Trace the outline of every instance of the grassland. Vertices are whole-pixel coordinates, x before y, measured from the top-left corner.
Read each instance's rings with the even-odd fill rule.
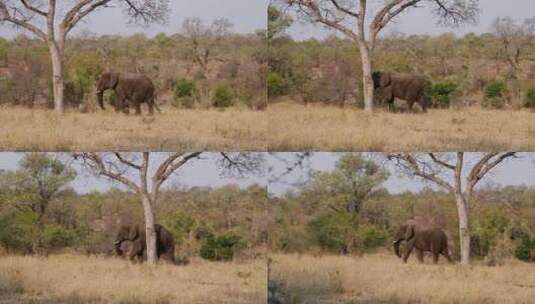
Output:
[[[270,285],[277,283],[280,297],[284,294],[286,304],[306,303],[311,304],[336,303],[358,304],[393,303],[442,303],[487,304],[532,303],[535,298],[535,265],[511,260],[501,267],[490,267],[479,264],[463,267],[457,264],[445,264],[431,265],[429,257],[426,264],[418,264],[415,257],[411,257],[408,264],[404,264],[392,254],[376,254],[360,257],[337,256],[283,255],[273,255],[270,270]]]
[[[411,113],[390,113],[380,110],[372,114],[352,108],[342,108],[329,106],[311,105],[306,106],[292,102],[271,103],[267,110],[269,128],[268,137],[269,151],[295,151],[302,150],[325,151],[451,151],[459,150],[470,151],[505,150],[527,151],[535,149],[535,113],[525,110],[488,110],[477,108],[472,108],[441,110],[430,110],[427,114]]]
[[[0,150],[47,151],[99,151],[110,150],[129,151],[152,150],[162,151],[181,150],[266,150],[267,119],[264,112],[235,108],[223,110],[180,109],[168,108],[162,109],[163,113],[150,117],[145,114],[140,116],[117,114],[110,110],[84,114],[72,111],[60,116],[50,110],[0,107],[0,120],[2,124],[0,131]]]
[[[170,303],[200,304],[227,303],[239,304],[246,303],[266,303],[267,277],[267,268],[265,260],[257,260],[245,262],[217,263],[194,259],[188,266],[162,265],[155,267],[144,264],[132,264],[128,261],[111,258],[102,258],[71,255],[55,255],[48,258],[25,257],[17,256],[0,257],[0,303],[31,303],[35,304],[48,303],[157,303],[161,304]]]

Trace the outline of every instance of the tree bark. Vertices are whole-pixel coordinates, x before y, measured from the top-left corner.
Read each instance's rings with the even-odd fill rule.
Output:
[[[61,57],[62,56],[61,51],[53,42],[49,42],[49,49],[51,57],[52,65],[52,83],[53,89],[54,107],[57,113],[62,114],[64,111],[64,88],[63,67],[63,63]]]
[[[156,235],[156,232],[154,228],[155,222],[154,215],[152,209],[152,205],[151,200],[148,194],[142,194],[142,202],[144,211],[145,223],[146,234],[147,256],[147,262],[150,264],[156,264],[157,260]]]
[[[373,112],[374,93],[374,89],[372,75],[372,64],[371,60],[370,51],[366,45],[364,45],[364,42],[360,42],[360,52],[362,65],[363,79],[363,84],[362,86],[363,90],[364,104],[364,108],[366,112]]]
[[[469,219],[467,202],[462,193],[456,193],[455,196],[458,213],[459,225],[459,229],[460,251],[461,259],[460,263],[463,265],[468,265],[470,262],[470,240],[471,240],[469,228]]]

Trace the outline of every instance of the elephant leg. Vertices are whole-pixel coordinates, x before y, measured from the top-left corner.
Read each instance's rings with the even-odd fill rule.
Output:
[[[139,102],[135,102],[135,115],[141,115],[141,103]]]
[[[439,252],[433,252],[433,263],[436,264],[438,263],[439,256]]]
[[[423,250],[417,249],[417,257],[419,262],[422,263],[424,262],[424,254]]]
[[[149,100],[147,104],[148,106],[149,115],[153,115],[154,113],[154,105],[153,101]]]

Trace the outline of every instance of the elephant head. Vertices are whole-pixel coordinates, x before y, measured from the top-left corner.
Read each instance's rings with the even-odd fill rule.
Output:
[[[410,241],[414,236],[415,223],[409,221],[409,222],[402,224],[399,228],[396,234],[395,239],[393,243],[394,250],[396,255],[401,258],[401,254],[399,250],[400,244],[403,241]]]
[[[121,226],[117,234],[115,239],[114,244],[117,248],[115,249],[120,248],[122,242],[127,241],[133,241],[137,240],[140,236],[140,230],[138,226]]]
[[[376,71],[372,73],[372,77],[374,86],[374,89],[383,88],[388,87],[391,83],[391,74],[388,72]]]
[[[97,100],[100,107],[104,110],[103,95],[104,91],[110,89],[115,89],[119,81],[119,73],[107,72],[106,73],[102,73],[97,79]]]

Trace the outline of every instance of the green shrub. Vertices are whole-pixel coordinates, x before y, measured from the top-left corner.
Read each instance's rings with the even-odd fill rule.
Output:
[[[274,72],[270,72],[267,79],[267,86],[268,96],[271,98],[281,96],[285,94],[287,90],[287,87],[284,80],[278,73]]]
[[[77,236],[76,232],[72,230],[69,230],[61,226],[57,225],[46,225],[44,232],[44,240],[47,248],[51,249],[54,248],[58,248],[67,247],[73,245],[74,241],[76,240]]]
[[[321,248],[325,250],[341,253],[350,253],[353,247],[356,239],[356,219],[348,213],[335,213],[331,212],[320,215],[308,223],[308,227],[310,235]]]
[[[189,215],[181,211],[176,211],[166,215],[163,219],[164,224],[174,236],[176,244],[179,246],[185,242],[188,238],[190,234],[193,230],[196,224],[194,219]]]
[[[362,250],[367,250],[376,248],[384,245],[386,240],[388,236],[386,232],[375,227],[371,225],[360,225],[357,231],[357,237],[359,241],[359,244]]]
[[[192,97],[195,89],[195,83],[192,81],[185,79],[181,79],[176,82],[176,83],[174,87],[174,94],[175,98],[190,97]]]
[[[227,233],[218,236],[210,235],[205,239],[200,249],[199,253],[201,257],[208,260],[217,261],[228,261],[233,259],[235,251],[240,243],[241,239],[240,237],[232,233]]]
[[[38,217],[36,213],[28,209],[23,210],[10,210],[0,214],[0,245],[8,250],[23,252],[31,252],[34,243],[39,235],[39,232],[37,226]]]
[[[213,105],[220,108],[223,108],[227,107],[232,106],[233,102],[234,94],[232,89],[229,84],[223,82],[218,84],[215,90],[215,93],[213,97]]]
[[[532,238],[528,235],[526,235],[522,237],[520,242],[517,246],[514,253],[515,257],[523,261],[531,261],[535,258],[532,253],[533,249],[535,249],[535,238]]]
[[[494,108],[499,109],[504,107],[505,101],[504,97],[507,87],[505,82],[500,80],[496,80],[487,84],[485,88],[484,94],[484,98],[482,104],[483,107],[490,108]]]
[[[433,84],[430,88],[430,92],[428,93],[432,99],[432,103],[433,107],[441,108],[445,108],[449,107],[450,103],[451,95],[459,89],[457,84],[451,81],[444,81],[442,82],[437,82]]]
[[[532,108],[532,109],[535,108],[535,85],[533,85],[528,88],[526,95],[525,107]]]

